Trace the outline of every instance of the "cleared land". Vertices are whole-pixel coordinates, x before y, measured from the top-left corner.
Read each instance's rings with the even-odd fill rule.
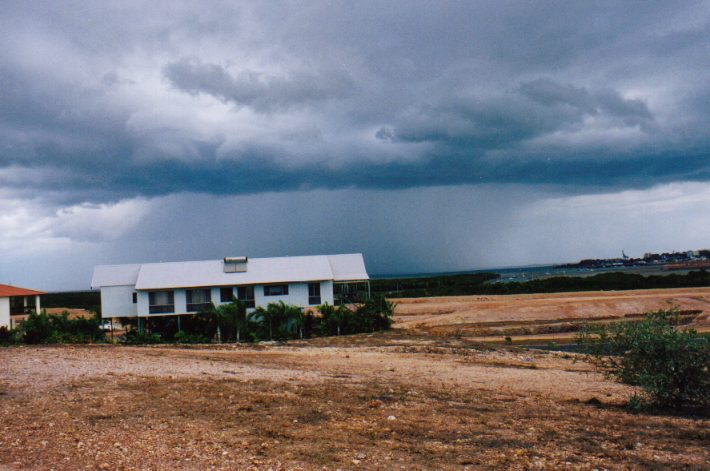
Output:
[[[710,331],[710,288],[689,288],[623,291],[491,296],[466,296],[396,299],[396,326],[433,335],[456,335],[486,341],[502,341],[505,336],[510,336],[514,342],[540,342],[545,340],[570,341],[582,325],[591,322],[605,322],[634,319],[649,311],[667,308],[672,305],[677,306],[684,315],[684,322],[700,331]]]
[[[171,347],[73,346],[0,348],[0,469],[205,469],[209,468],[298,469],[466,469],[595,469],[688,468],[710,470],[710,418],[630,414],[622,407],[633,389],[602,378],[579,355],[504,347],[492,348],[459,334],[462,325],[472,329],[510,328],[510,322],[527,326],[580,318],[612,318],[662,307],[671,297],[685,310],[698,310],[710,295],[709,289],[638,292],[399,300],[395,332],[293,342],[286,345]],[[696,313],[692,322],[706,322]]]
[[[0,349],[0,468],[75,469],[270,468],[463,468],[596,468],[710,466],[710,419],[628,414],[621,406],[631,390],[600,377],[585,362],[574,362],[571,354],[489,349],[460,339],[433,339],[399,332],[334,339],[321,339],[284,346],[201,348],[90,346],[82,347],[25,347]]]

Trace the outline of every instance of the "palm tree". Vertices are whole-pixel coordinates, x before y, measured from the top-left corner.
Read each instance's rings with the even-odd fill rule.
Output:
[[[344,305],[342,305],[335,307],[326,303],[318,307],[322,317],[321,321],[326,335],[331,335],[332,329],[334,326],[335,328],[336,335],[341,335],[341,329],[350,312]]]
[[[303,339],[303,330],[305,325],[306,319],[306,315],[304,311],[300,308],[296,306],[288,306],[287,316],[288,322],[292,325],[294,330],[297,331],[300,339]]]
[[[240,336],[242,329],[246,329],[248,325],[248,320],[246,310],[246,306],[242,301],[236,300],[232,302],[236,307],[234,315],[234,323],[236,331],[236,342],[239,343],[240,341]]]
[[[272,329],[273,318],[272,316],[273,312],[260,306],[247,317],[252,321],[258,323],[265,323],[268,325],[269,335],[269,339],[273,341],[273,327]]]
[[[222,326],[229,327],[235,331],[235,338],[238,343],[240,340],[241,330],[246,327],[247,320],[246,311],[246,306],[241,302],[235,299],[233,302],[221,305],[215,309],[215,316],[217,320],[218,326]]]

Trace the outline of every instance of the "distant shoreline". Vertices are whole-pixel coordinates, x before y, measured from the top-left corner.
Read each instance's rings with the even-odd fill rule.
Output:
[[[468,270],[462,271],[395,274],[382,274],[372,275],[371,279],[376,280],[420,278],[427,278],[488,273],[500,274],[500,279],[494,281],[495,283],[516,281],[516,282],[559,277],[588,277],[603,273],[614,273],[637,274],[645,276],[656,275],[663,276],[673,274],[685,275],[691,271],[697,270],[697,268],[692,268],[669,271],[664,265],[598,268],[555,268],[555,265],[550,264],[546,265],[531,265],[514,267]]]

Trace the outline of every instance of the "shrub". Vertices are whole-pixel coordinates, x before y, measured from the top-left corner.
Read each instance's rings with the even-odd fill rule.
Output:
[[[0,345],[8,345],[16,342],[16,331],[11,330],[4,326],[0,327]]]
[[[641,321],[591,326],[583,330],[578,337],[579,342],[584,345],[592,360],[607,375],[627,384],[639,386],[653,405],[665,408],[681,408],[685,406],[710,406],[710,339],[700,336],[693,330],[676,330],[678,314],[677,308],[648,313]],[[633,401],[637,406],[639,398]]]
[[[202,343],[209,343],[209,339],[203,335],[199,334],[189,334],[181,330],[174,335],[174,340],[179,343],[195,344]]]
[[[30,344],[63,343],[77,343],[94,342],[102,340],[105,334],[101,328],[101,319],[96,315],[91,318],[83,318],[69,319],[69,313],[65,311],[61,314],[48,314],[43,310],[39,313],[31,313],[19,327],[20,334],[24,342]]]
[[[318,330],[320,334],[325,336],[334,335],[339,335],[349,333],[348,324],[352,324],[348,318],[352,312],[343,305],[335,306],[325,303],[319,307],[320,316]]]
[[[389,330],[393,322],[395,304],[388,301],[384,296],[378,295],[369,298],[360,306],[356,310],[355,315],[357,322],[358,331],[363,332],[372,332],[382,330]]]
[[[121,341],[123,343],[133,345],[148,344],[152,344],[161,343],[162,339],[161,335],[158,333],[138,332],[137,330],[129,330],[126,334],[122,336]]]

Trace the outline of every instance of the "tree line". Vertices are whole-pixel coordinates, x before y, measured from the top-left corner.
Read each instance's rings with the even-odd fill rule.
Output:
[[[591,276],[581,277],[562,276],[518,282],[499,282],[500,275],[493,273],[483,273],[467,275],[450,275],[430,277],[375,279],[371,281],[371,292],[391,298],[466,295],[498,295],[610,290],[654,289],[710,286],[710,272],[702,269],[685,274],[646,275],[618,272],[603,273]]]

